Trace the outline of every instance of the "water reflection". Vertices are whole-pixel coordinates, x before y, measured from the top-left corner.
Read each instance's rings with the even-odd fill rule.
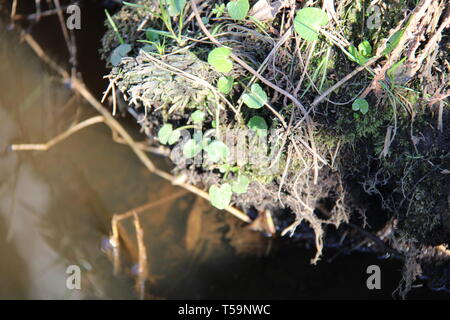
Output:
[[[46,141],[78,119],[89,116],[71,92],[46,73],[45,69],[25,45],[19,44],[18,40],[1,28],[0,78],[0,250],[2,257],[0,280],[0,298],[73,299],[90,297],[109,298],[133,298],[134,294],[129,280],[112,277],[109,260],[100,250],[100,238],[108,231],[108,211],[118,208],[114,204],[121,203],[125,207],[117,190],[111,190],[111,185],[99,182],[98,176],[107,177],[117,171],[117,162],[126,165],[128,152],[124,147],[117,147],[114,158],[110,160],[110,135],[104,127],[90,128],[76,137],[47,152],[14,153],[7,149],[11,143]],[[79,264],[83,272],[83,290],[66,290],[66,267],[71,264]],[[128,170],[135,175],[143,173],[137,168]],[[135,166],[137,162],[131,161],[129,166]]]

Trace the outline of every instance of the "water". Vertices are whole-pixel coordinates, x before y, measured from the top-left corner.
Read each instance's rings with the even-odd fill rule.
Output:
[[[390,298],[401,276],[401,263],[394,261],[378,260],[375,256],[359,254],[337,256],[332,263],[323,262],[311,267],[309,262],[314,253],[279,239],[269,239],[247,229],[233,217],[213,209],[205,202],[150,174],[127,147],[113,142],[109,129],[102,124],[97,124],[78,133],[45,152],[12,152],[7,148],[13,143],[39,143],[47,141],[73,124],[96,115],[91,108],[53,77],[25,44],[19,44],[17,36],[0,24],[0,255],[0,299],[84,299],[91,298],[136,299],[135,282],[137,268],[135,231],[132,217],[121,222],[122,247],[121,252],[122,270],[114,276],[108,241],[112,216],[146,204],[157,204],[139,214],[143,227],[149,267],[147,287],[147,298],[336,298]],[[91,45],[80,47],[85,57],[79,61],[86,81],[96,94],[105,86],[100,69],[89,69],[89,65],[101,65],[96,56],[95,36],[81,33],[80,42]],[[382,291],[369,291],[366,287],[366,267],[376,263],[382,267]],[[66,268],[71,265],[80,266],[82,275],[81,290],[68,290]],[[410,296],[418,298],[442,297],[422,287]],[[140,138],[137,128],[131,121],[124,123],[136,138]],[[168,168],[169,164],[164,159],[152,158],[160,166]],[[91,59],[86,59],[86,50],[90,51]]]

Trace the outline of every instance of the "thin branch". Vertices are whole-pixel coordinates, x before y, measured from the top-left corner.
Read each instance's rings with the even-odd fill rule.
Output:
[[[94,124],[101,123],[105,121],[103,116],[95,116],[79,123],[76,125],[70,128],[61,134],[52,139],[46,143],[40,144],[15,144],[11,145],[11,150],[16,151],[45,151],[51,148],[57,144],[61,142],[73,134],[77,132]]]

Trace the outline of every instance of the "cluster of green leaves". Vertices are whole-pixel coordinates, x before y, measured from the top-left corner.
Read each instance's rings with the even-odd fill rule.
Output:
[[[123,1],[124,5],[137,8],[142,8],[148,11],[152,15],[156,17],[162,21],[167,30],[167,31],[152,29],[148,29],[146,34],[147,40],[141,40],[138,42],[150,43],[148,44],[154,45],[160,54],[164,54],[165,42],[165,37],[170,38],[176,41],[178,45],[183,46],[184,42],[181,33],[183,29],[184,17],[184,11],[187,0],[159,0],[159,12],[153,11],[148,7],[142,4],[139,4]],[[175,17],[178,21],[178,30],[177,33],[172,25],[172,21]],[[160,41],[159,36],[165,36],[162,42]]]
[[[230,204],[232,195],[234,193],[239,194],[243,194],[247,192],[250,181],[248,177],[240,173],[237,178],[231,181],[218,185],[217,184],[213,185],[209,188],[209,193],[211,204],[215,207],[222,210],[226,208]]]
[[[132,49],[131,45],[127,44],[122,44],[120,45],[112,51],[110,58],[110,62],[112,66],[118,66],[120,63],[123,57],[126,57],[127,55]]]
[[[181,135],[180,131],[181,130],[177,129],[174,130],[172,124],[164,124],[160,129],[158,132],[158,139],[161,144],[167,144],[172,145],[176,143],[179,139]]]
[[[349,52],[350,54],[349,59],[361,65],[365,64],[372,56],[372,47],[369,41],[365,40],[359,44],[357,49],[354,45],[349,47]]]
[[[215,4],[215,6],[212,11],[213,14],[218,18],[220,18],[225,12],[225,8],[226,10],[225,4]]]

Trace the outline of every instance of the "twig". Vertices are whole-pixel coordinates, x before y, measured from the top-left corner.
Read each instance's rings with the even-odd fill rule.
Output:
[[[76,45],[73,38],[71,38],[71,37],[65,23],[64,17],[61,5],[59,0],[53,0],[55,6],[57,10],[57,13],[61,28],[66,44],[70,57],[70,61],[72,65],[72,76],[75,76],[76,70],[77,61],[76,58]]]
[[[115,215],[116,217],[117,215],[116,220],[119,221],[129,218],[135,215],[135,214],[139,214],[145,211],[160,205],[164,204],[164,203],[178,198],[183,196],[187,194],[188,190],[183,190],[167,196],[156,201],[153,201],[143,205],[121,214]]]
[[[136,285],[138,290],[140,299],[143,300],[145,296],[145,283],[148,276],[148,272],[147,255],[146,249],[144,241],[144,232],[140,223],[137,213],[134,213],[134,224],[136,231],[136,235],[138,246],[138,251],[139,255],[138,262],[139,267],[138,268],[138,276]]]
[[[312,107],[316,107],[319,104],[330,94],[352,78],[357,74],[371,65],[377,61],[381,56],[382,55],[378,55],[378,56],[372,58],[365,63],[354,70],[348,74],[334,85],[333,86],[329,88],[319,96],[315,98],[314,102],[312,103]]]
[[[49,149],[60,142],[61,142],[73,134],[81,130],[94,124],[101,123],[105,121],[103,116],[95,116],[79,123],[76,125],[70,128],[61,134],[52,139],[46,143],[40,144],[15,144],[11,145],[11,150],[16,151],[33,151],[31,150],[40,151],[45,151]]]
[[[11,12],[10,16],[13,21],[16,14],[18,1],[18,0],[13,0],[11,11]]]
[[[111,225],[112,229],[112,233],[109,240],[112,247],[113,255],[113,263],[114,275],[118,275],[119,272],[121,268],[120,255],[120,241],[119,230],[118,226],[119,216],[118,215],[114,215],[112,219]]]

